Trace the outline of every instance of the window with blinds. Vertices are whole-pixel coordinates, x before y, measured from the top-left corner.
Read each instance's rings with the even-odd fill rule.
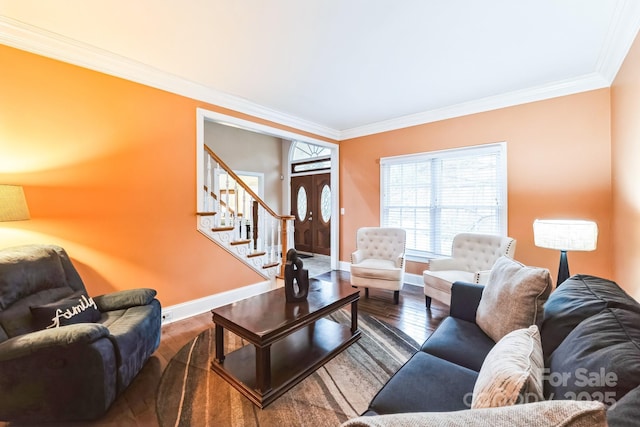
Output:
[[[394,157],[382,158],[380,162],[381,172],[381,226],[405,228],[407,235],[407,251],[410,256],[423,257],[451,255],[452,238],[460,232],[473,232],[506,235],[507,230],[506,217],[507,198],[506,183],[506,142],[465,148]]]

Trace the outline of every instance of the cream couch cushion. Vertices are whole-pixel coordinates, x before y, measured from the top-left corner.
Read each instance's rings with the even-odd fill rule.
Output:
[[[450,305],[452,284],[456,281],[463,281],[471,283],[484,284],[488,281],[490,270],[496,261],[502,256],[514,257],[516,242],[512,237],[477,233],[460,233],[455,236],[452,242],[452,257],[433,259],[429,261],[429,268],[423,272],[424,290],[424,295]]]
[[[356,250],[352,254],[352,262],[350,268],[351,284],[356,287],[375,288],[398,291],[403,287],[405,267],[404,261],[406,234],[405,230],[400,228],[372,227],[364,227],[357,230],[356,238]]]
[[[491,271],[489,280],[483,291],[476,315],[476,324],[491,338],[497,342],[510,332],[517,329],[526,328],[532,325],[541,323],[544,303],[548,298],[553,287],[550,272],[546,269],[526,266],[508,257],[501,257],[495,264]]]
[[[351,265],[351,274],[365,278],[376,278],[386,280],[394,280],[396,281],[401,280],[403,271],[400,267],[396,267],[396,263],[390,260],[374,259],[366,259],[358,264]]]

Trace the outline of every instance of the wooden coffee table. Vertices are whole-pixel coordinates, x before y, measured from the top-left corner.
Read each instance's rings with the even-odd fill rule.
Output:
[[[265,407],[351,344],[360,338],[357,322],[357,307],[360,291],[349,286],[311,279],[307,302],[286,303],[284,287],[211,310],[215,324],[216,356],[210,367],[260,408]],[[247,345],[226,355],[224,353],[224,328],[253,344]],[[351,326],[345,326],[325,317],[351,303]]]

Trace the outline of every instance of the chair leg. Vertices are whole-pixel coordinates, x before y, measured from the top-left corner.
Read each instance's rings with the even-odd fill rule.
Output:
[[[430,310],[432,299],[431,297],[427,296],[425,296],[425,300],[426,308]]]
[[[369,288],[365,288],[365,297],[368,298],[369,298]]]
[[[399,304],[399,291],[394,291],[394,304]]]

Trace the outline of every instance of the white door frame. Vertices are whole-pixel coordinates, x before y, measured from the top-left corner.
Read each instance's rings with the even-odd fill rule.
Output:
[[[337,270],[339,258],[339,192],[339,145],[314,138],[298,133],[284,130],[270,126],[200,108],[196,108],[196,160],[197,164],[196,173],[197,189],[204,188],[204,143],[204,127],[205,121],[209,121],[224,125],[235,127],[292,141],[300,141],[329,148],[331,152],[331,197],[332,201],[331,242],[331,270]],[[283,194],[283,199],[290,204],[291,196],[290,178],[291,180],[290,164],[287,164],[283,175],[287,190],[287,194]],[[202,196],[203,191],[197,191],[197,207],[203,205]]]

